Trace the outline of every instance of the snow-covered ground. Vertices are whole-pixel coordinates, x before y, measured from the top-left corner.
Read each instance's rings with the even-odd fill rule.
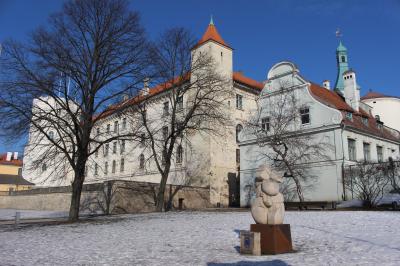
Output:
[[[238,235],[240,230],[248,230],[252,220],[250,212],[187,212],[177,213],[128,215],[98,218],[93,221],[69,225],[33,226],[17,229],[10,227],[0,227],[0,265],[210,265],[351,265],[399,265],[400,259],[400,212],[331,211],[319,212],[287,212],[285,222],[291,224],[293,242],[296,253],[257,257],[239,255],[238,250],[240,245]]]
[[[3,220],[11,220],[15,219],[16,213],[17,212],[21,213],[20,214],[20,218],[22,219],[43,218],[57,218],[68,217],[68,212],[56,211],[43,211],[27,210],[7,209],[0,209],[0,221]]]

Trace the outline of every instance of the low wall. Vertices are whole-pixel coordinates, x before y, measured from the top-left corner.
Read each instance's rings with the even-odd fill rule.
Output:
[[[120,181],[116,180],[102,183],[88,184],[84,185],[81,198],[81,211],[87,213],[127,213],[150,212],[155,210],[155,196],[158,191],[158,184],[129,181]],[[4,196],[0,196],[0,208],[39,210],[68,211],[69,209],[71,197],[71,186],[59,187],[41,188],[23,191],[15,191],[10,195]],[[170,195],[174,195],[173,200],[171,203],[173,209],[199,209],[211,207],[209,197],[209,189],[198,187],[177,187],[168,185],[166,192],[166,202]]]

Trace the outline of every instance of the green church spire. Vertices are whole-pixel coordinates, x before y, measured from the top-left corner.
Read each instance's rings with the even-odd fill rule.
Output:
[[[347,48],[342,44],[341,40],[336,50],[337,69],[338,68],[336,81],[335,84],[335,90],[343,94],[344,92],[344,88],[343,73],[348,70],[349,70],[348,61]]]

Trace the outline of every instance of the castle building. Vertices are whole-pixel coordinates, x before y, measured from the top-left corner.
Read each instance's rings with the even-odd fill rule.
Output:
[[[254,196],[253,192],[255,172],[261,163],[273,166],[274,162],[273,158],[264,155],[272,153],[270,146],[260,144],[259,132],[268,131],[272,128],[271,124],[274,119],[268,116],[271,112],[270,108],[276,108],[271,103],[278,102],[282,95],[293,95],[301,109],[298,110],[298,119],[289,121],[290,134],[309,136],[312,144],[320,144],[329,145],[330,149],[326,149],[324,157],[312,156],[306,161],[302,161],[297,167],[303,167],[307,169],[308,181],[301,182],[304,188],[304,197],[306,201],[329,201],[336,202],[351,198],[343,183],[343,168],[359,161],[377,162],[388,161],[390,157],[395,160],[400,159],[399,147],[400,143],[400,135],[399,131],[386,126],[375,115],[375,106],[367,104],[369,96],[361,100],[355,72],[349,68],[347,58],[347,50],[340,41],[337,53],[338,74],[334,89],[330,88],[329,81],[324,81],[323,88],[300,75],[300,71],[294,63],[285,61],[277,63],[269,70],[266,82],[258,100],[258,110],[253,113],[252,117],[259,118],[259,131],[251,130],[247,133],[242,135],[240,143],[241,197],[241,206],[248,206]],[[295,201],[299,200],[294,192],[294,196],[287,201]],[[390,116],[385,116],[386,121],[392,121]],[[375,97],[372,101],[380,101]],[[266,136],[264,141],[268,142]],[[268,136],[268,132],[264,135]]]
[[[262,83],[247,77],[242,73],[233,71],[233,48],[221,37],[212,19],[205,32],[191,52],[193,57],[205,53],[213,57],[218,72],[229,79],[228,85],[232,94],[226,101],[226,109],[232,122],[228,131],[222,136],[204,136],[200,134],[195,134],[187,137],[188,143],[181,143],[182,155],[174,159],[169,178],[169,184],[176,185],[181,185],[188,172],[196,172],[196,179],[188,185],[199,187],[210,188],[210,201],[213,206],[233,206],[239,204],[239,167],[240,161],[237,137],[243,127],[249,112],[255,108],[256,98],[263,87]],[[134,142],[120,140],[104,145],[100,151],[92,156],[88,162],[88,167],[85,182],[90,183],[102,182],[110,180],[125,180],[155,183],[159,183],[160,177],[155,164],[150,158],[150,151]],[[55,172],[54,168],[59,167],[49,160],[43,161],[42,166],[35,169],[32,166],[40,154],[38,142],[45,141],[39,136],[30,135],[25,156],[24,172],[39,186],[54,186],[69,185],[72,178],[71,171],[64,169],[65,177],[54,176],[54,174],[60,175],[60,171]],[[168,99],[169,87],[157,86],[149,88],[146,82],[143,89],[146,96],[140,101],[146,101],[146,112],[148,116],[162,124],[165,118],[165,103]],[[130,126],[130,121],[125,113],[111,113],[103,118],[93,131],[93,136],[104,134],[112,135],[129,130]],[[182,99],[182,107],[185,111],[186,99]],[[127,101],[137,104],[136,98]],[[185,77],[188,81],[193,75]]]
[[[305,192],[306,201],[340,201],[349,197],[343,187],[343,167],[361,160],[380,161],[399,158],[400,132],[386,126],[382,121],[396,128],[395,119],[384,114],[365,98],[361,99],[355,71],[349,68],[347,50],[341,42],[336,51],[338,71],[335,86],[331,90],[329,81],[325,81],[322,87],[301,76],[298,67],[291,62],[282,61],[276,64],[269,70],[266,82],[261,83],[233,70],[233,49],[221,36],[212,20],[205,32],[191,52],[192,58],[204,54],[210,55],[215,62],[218,73],[228,78],[227,85],[232,95],[226,99],[226,110],[232,122],[227,132],[221,136],[207,136],[200,134],[187,135],[187,141],[180,145],[178,155],[173,160],[168,183],[174,185],[187,185],[209,189],[210,203],[215,206],[247,206],[252,196],[248,189],[254,182],[255,169],[263,162],[272,163],[261,155],[266,152],[267,147],[261,147],[253,136],[244,134],[246,124],[255,114],[255,110],[262,109],[260,127],[267,128],[269,102],[280,94],[295,92],[298,101],[307,108],[302,108],[300,121],[292,125],[294,129],[328,143],[332,148],[327,154],[328,160],[317,158],[306,163],[310,174],[317,177],[313,182],[313,189]],[[103,146],[99,151],[89,158],[85,182],[90,183],[118,180],[159,183],[161,177],[149,151],[144,146],[132,141],[117,140]],[[55,186],[70,185],[72,178],[72,173],[66,164],[55,164],[56,158],[46,158],[40,149],[44,140],[42,136],[31,133],[24,154],[24,175],[38,186]],[[171,91],[169,87],[158,85],[150,89],[146,81],[143,87],[144,97],[125,100],[133,105],[145,101],[147,115],[163,124],[168,114],[166,102]],[[130,129],[129,113],[119,112],[110,112],[101,119],[92,132],[94,138],[106,133],[109,137]],[[195,173],[196,179],[186,184],[188,173]],[[193,75],[189,74],[182,78],[185,82],[189,82]],[[283,83],[292,84],[284,90],[280,90]],[[183,113],[188,99],[182,98]],[[40,160],[42,167],[33,167]],[[376,112],[380,113],[381,119],[376,119]],[[40,103],[34,101],[33,108]],[[55,132],[51,135],[57,137]]]

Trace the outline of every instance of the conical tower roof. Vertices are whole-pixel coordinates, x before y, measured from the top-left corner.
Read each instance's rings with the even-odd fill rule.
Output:
[[[232,49],[222,38],[220,34],[219,34],[215,25],[214,24],[212,17],[211,18],[210,22],[205,32],[202,37],[199,41],[194,48],[195,48],[211,40],[231,49]]]
[[[339,45],[336,50],[338,52],[346,52],[347,50],[347,48],[343,45],[341,41],[340,41]]]

